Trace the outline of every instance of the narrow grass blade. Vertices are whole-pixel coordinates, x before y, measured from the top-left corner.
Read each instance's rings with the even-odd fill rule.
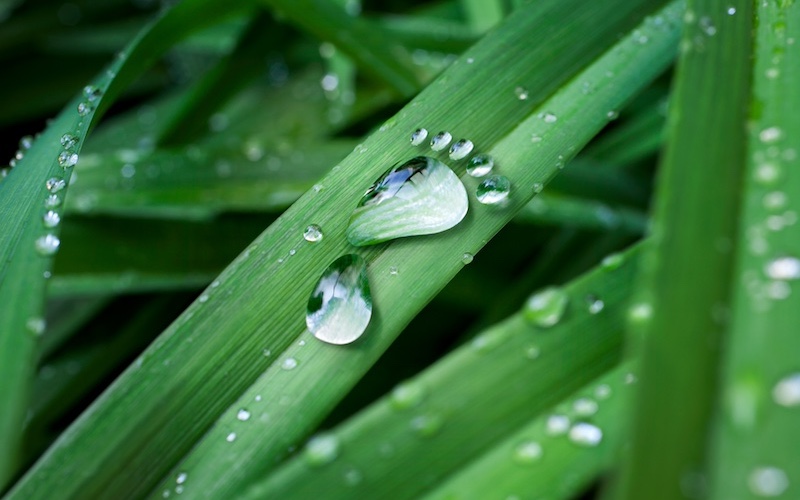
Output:
[[[735,277],[736,287],[721,390],[722,397],[715,421],[716,442],[712,450],[713,461],[709,499],[790,498],[799,496],[800,473],[797,457],[800,429],[797,424],[800,401],[800,375],[798,326],[800,322],[800,297],[797,293],[797,280],[800,276],[800,241],[793,226],[800,208],[797,152],[800,145],[800,119],[796,112],[800,105],[800,53],[790,40],[800,38],[800,4],[789,2],[758,2],[752,104],[759,109],[749,124],[747,166]]]
[[[498,24],[504,18],[504,6],[502,0],[461,0],[462,7],[466,14],[468,24],[477,32],[484,32]]]
[[[741,104],[749,99],[752,1],[695,0],[689,2],[685,16],[688,20],[670,108],[668,140],[658,184],[653,234],[654,246],[642,262],[643,275],[637,328],[642,334],[641,381],[636,402],[632,449],[621,478],[621,499],[681,499],[687,476],[704,472],[709,416],[713,405],[724,316],[729,299],[736,227],[744,160],[746,107]],[[652,459],[653,450],[658,450],[658,460]],[[732,7],[736,15],[727,14]]]
[[[551,195],[544,193],[535,198],[519,212],[515,220],[519,222],[526,222],[538,224],[568,225],[577,228],[596,230],[614,230],[634,235],[644,234],[647,224],[647,217],[644,213],[632,209],[615,207],[599,202],[560,195]]]
[[[3,231],[0,235],[0,301],[4,306],[4,314],[0,315],[0,379],[8,381],[0,396],[0,444],[0,488],[5,484],[13,470],[32,367],[32,361],[38,334],[45,326],[42,320],[44,292],[53,254],[58,248],[58,230],[43,228],[42,217],[47,208],[57,208],[66,190],[50,195],[45,183],[51,178],[68,180],[84,138],[98,111],[102,109],[160,53],[185,34],[223,16],[241,6],[239,1],[223,7],[213,2],[190,1],[170,10],[132,42],[128,49],[92,84],[100,92],[75,98],[32,145],[17,166],[0,184],[0,211],[3,215]],[[61,143],[63,134],[71,134],[75,138],[65,142],[66,148]]]
[[[273,386],[263,398],[276,403],[285,394],[290,402],[256,441],[233,440],[214,457],[192,454],[182,466],[193,466],[195,487],[209,495],[224,495],[252,477],[261,474],[286,454],[287,444],[299,442],[373,363],[414,316],[461,269],[464,252],[475,254],[534,194],[534,182],[548,182],[607,121],[608,109],[619,109],[671,62],[679,26],[675,4],[660,13],[661,24],[649,20],[638,27],[650,42],[642,45],[631,35],[619,41],[618,34],[635,28],[650,11],[650,2],[623,0],[594,3],[549,0],[525,6],[486,36],[413,101],[320,181],[320,190],[306,193],[222,273],[204,301],[195,302],[126,373],[68,430],[12,492],[11,498],[36,498],[56,489],[66,495],[136,495],[150,490],[189,449],[220,444],[217,438],[232,415],[225,413],[256,380]],[[371,182],[396,161],[419,154],[408,142],[409,133],[420,126],[471,138],[479,151],[492,154],[516,188],[506,209],[472,205],[469,218],[453,230],[428,238],[409,239],[359,251],[368,263],[375,310],[371,327],[357,345],[345,348],[312,342],[300,347],[295,340],[303,334],[307,297],[326,264],[340,255],[353,252],[343,238],[350,212]],[[321,226],[326,236],[314,245],[303,240],[303,230],[312,223]],[[299,363],[288,381],[279,365],[291,357]],[[582,93],[580,81],[595,80],[598,90],[589,98]],[[479,184],[458,168],[463,181],[471,191]],[[273,293],[275,284],[291,284],[290,290],[279,296]],[[466,118],[477,113],[485,119],[465,127]],[[504,75],[492,88],[484,86],[485,78]],[[520,100],[514,88],[524,85],[528,99]],[[221,414],[225,420],[213,432],[206,434]],[[578,73],[616,42],[618,46]],[[223,477],[215,472],[222,467],[231,467]],[[393,303],[404,303],[403,308],[388,309]],[[197,439],[204,434],[207,440],[195,447]],[[398,268],[397,277],[389,274],[392,265]],[[289,411],[301,403],[303,412]],[[531,142],[533,133],[544,140]],[[308,386],[309,379],[322,385]],[[566,81],[568,85],[550,97]]]
[[[528,319],[524,310],[489,328],[418,376],[400,385],[391,393],[328,433],[338,444],[338,455],[327,464],[316,461],[313,437],[306,449],[248,491],[244,498],[354,498],[414,498],[521,427],[529,420],[616,364],[620,357],[626,310],[637,260],[635,251],[619,261],[615,269],[599,268],[565,287],[562,292],[569,300],[565,310],[548,329]],[[253,402],[247,407],[255,420],[270,412],[270,406]],[[602,297],[605,306],[601,312],[590,311],[586,296]],[[246,423],[238,426],[238,438],[249,439],[248,433],[260,431]],[[264,389],[255,385],[247,394],[251,400]],[[483,374],[479,380],[467,375],[477,371]],[[499,496],[500,490],[494,490],[484,498]],[[594,335],[584,335],[590,324]],[[491,489],[494,483],[487,483],[484,488]]]
[[[625,400],[636,379],[632,370],[633,364],[629,362],[615,368],[582,388],[544,415],[540,416],[464,467],[423,497],[427,500],[441,499],[524,498],[546,498],[567,500],[578,496],[596,478],[615,464],[625,438]]]

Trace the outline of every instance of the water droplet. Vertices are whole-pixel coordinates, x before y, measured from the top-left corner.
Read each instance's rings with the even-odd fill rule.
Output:
[[[353,214],[346,234],[349,242],[356,246],[370,245],[401,237],[439,233],[455,226],[464,218],[468,209],[468,200],[465,188],[456,174],[444,163],[429,157],[420,156],[397,164],[380,177],[366,192]]]
[[[449,151],[449,158],[453,160],[460,160],[466,157],[474,148],[474,144],[470,140],[466,139],[460,139],[452,145]]]
[[[306,241],[311,242],[318,242],[323,238],[323,234],[320,226],[315,224],[311,224],[304,229],[303,237]]]
[[[624,256],[618,253],[614,253],[607,256],[602,260],[601,264],[605,269],[612,270],[618,269],[622,265],[624,261]]]
[[[418,435],[424,437],[430,437],[439,432],[443,424],[443,420],[438,415],[422,415],[415,417],[411,420],[410,425],[411,429]]]
[[[59,195],[55,194],[52,194],[45,198],[45,207],[48,208],[55,208],[61,205],[61,199]]]
[[[569,299],[568,295],[564,291],[559,288],[551,287],[543,290],[533,295],[528,299],[523,313],[526,319],[537,326],[545,328],[554,326],[560,321],[566,310]]]
[[[539,193],[544,189],[544,184],[542,183],[538,183],[538,182],[533,184],[533,189],[534,193],[538,194]]]
[[[449,145],[452,140],[452,136],[449,132],[441,131],[432,138],[430,144],[431,149],[435,151],[440,151],[444,149]]]
[[[418,406],[423,400],[425,396],[425,391],[422,385],[414,382],[403,382],[396,386],[392,391],[390,395],[390,403],[392,407],[398,410],[404,410]]]
[[[263,348],[262,353],[264,356],[264,357],[268,357],[271,356],[271,350],[269,349],[264,349]]]
[[[362,482],[363,477],[360,471],[351,467],[350,469],[346,470],[344,474],[344,478],[345,482],[348,486],[355,486]]]
[[[604,302],[596,296],[592,295],[587,295],[586,300],[588,307],[588,312],[593,315],[597,314],[604,309]]]
[[[30,333],[36,336],[40,336],[45,332],[46,328],[46,322],[43,318],[39,317],[33,317],[28,319],[26,323],[26,327]]]
[[[800,406],[800,373],[794,373],[780,380],[774,387],[772,393],[773,400],[778,404],[785,407],[793,407]]]
[[[462,259],[461,259],[463,264],[466,265],[470,264],[473,260],[474,258],[473,254],[467,252],[462,255]]]
[[[786,256],[786,257],[777,258],[769,262],[765,268],[765,272],[767,276],[773,279],[787,281],[800,279],[800,259]]]
[[[541,143],[543,139],[542,136],[541,136],[537,134],[532,134],[531,137],[531,142],[534,143]]]
[[[594,394],[596,398],[600,400],[604,400],[611,396],[612,390],[610,386],[606,384],[601,384],[595,389]]]
[[[514,453],[514,460],[518,463],[525,465],[531,464],[536,462],[541,458],[543,450],[540,444],[534,441],[525,441],[516,446]]]
[[[392,276],[397,276],[399,273],[398,268],[395,266],[391,266],[389,269],[389,274]]]
[[[43,217],[43,223],[46,228],[52,228],[57,226],[60,222],[60,217],[58,213],[54,211],[50,210],[45,213]]]
[[[546,431],[548,435],[555,436],[562,435],[566,433],[569,429],[570,423],[570,419],[565,415],[561,415],[558,414],[549,416],[546,422]]]
[[[573,404],[573,409],[577,415],[581,416],[586,417],[593,415],[598,411],[598,404],[593,400],[589,398],[578,398]]]
[[[99,98],[102,94],[102,91],[98,88],[92,85],[86,85],[83,90],[83,96],[90,102],[92,102]]]
[[[477,154],[469,162],[466,169],[467,174],[473,177],[482,177],[487,175],[492,171],[494,164],[494,160],[490,155],[484,154]]]
[[[628,312],[628,317],[631,322],[636,323],[641,323],[646,322],[650,320],[653,314],[653,309],[651,304],[646,302],[642,302],[631,306]]]
[[[295,369],[297,367],[298,363],[296,359],[291,357],[288,357],[282,362],[281,367],[282,369],[287,371]]]
[[[60,191],[64,188],[66,184],[64,180],[54,177],[47,180],[45,184],[47,190],[51,193],[56,193]]]
[[[77,164],[79,156],[75,153],[71,153],[64,151],[59,154],[58,158],[58,162],[61,167],[65,169],[73,166]]]
[[[514,93],[516,97],[520,100],[527,100],[529,96],[529,94],[528,90],[523,87],[519,86],[514,89]]]
[[[187,473],[183,472],[182,472],[177,475],[176,480],[176,484],[184,484],[186,481],[188,477]]]
[[[547,112],[542,115],[543,122],[548,123],[555,123],[557,120],[557,116],[551,112]]]
[[[61,145],[67,150],[72,149],[77,145],[78,141],[77,137],[68,133],[62,135],[60,141]]]
[[[569,432],[569,439],[574,443],[581,446],[590,447],[597,446],[602,440],[603,434],[601,429],[595,425],[583,422],[579,422],[572,426]]]
[[[540,355],[540,348],[536,346],[530,346],[526,349],[525,354],[527,358],[533,360],[537,359]]]
[[[619,114],[619,112],[614,110],[611,110],[606,113],[606,115],[607,119],[612,120],[614,120],[618,118]]]
[[[338,439],[335,435],[328,433],[321,433],[309,439],[304,450],[304,458],[309,465],[316,467],[331,463],[337,458],[339,454],[340,444]]]
[[[80,116],[85,116],[92,112],[94,108],[91,104],[84,102],[83,102],[78,105],[77,110],[77,111]]]
[[[246,421],[250,419],[251,415],[250,411],[246,409],[242,408],[237,413],[236,418],[241,421]]]
[[[226,436],[226,440],[227,442],[231,442],[235,441],[236,437],[237,437],[235,432],[231,432]]]
[[[38,238],[35,242],[35,248],[37,252],[41,255],[45,256],[49,256],[55,254],[59,248],[60,242],[59,238],[51,233],[46,235]]]
[[[757,496],[764,497],[776,497],[781,495],[789,487],[789,481],[784,471],[775,467],[764,466],[760,467],[756,467],[750,474],[748,478],[748,483],[751,493]]]
[[[779,140],[782,136],[782,130],[777,127],[770,127],[763,130],[759,133],[759,139],[764,143],[773,143]]]
[[[321,86],[325,92],[332,92],[336,91],[339,85],[339,78],[335,74],[329,73],[325,74],[321,80]]]
[[[488,177],[480,183],[476,190],[476,196],[479,202],[488,205],[502,205],[506,203],[511,189],[511,183],[505,176],[493,175]]]
[[[727,8],[726,13],[729,15],[735,15],[737,10],[736,9],[736,8],[731,6]]]
[[[423,128],[419,128],[414,131],[411,136],[410,141],[413,146],[419,146],[424,142],[428,135],[427,129]]]
[[[372,303],[365,262],[359,255],[349,254],[341,257],[328,266],[317,284],[308,301],[306,323],[309,330],[315,337],[325,342],[338,345],[351,343],[360,337],[367,328],[372,312]]]

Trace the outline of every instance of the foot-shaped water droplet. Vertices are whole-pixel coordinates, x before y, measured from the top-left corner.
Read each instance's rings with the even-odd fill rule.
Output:
[[[448,166],[433,158],[420,156],[396,165],[378,179],[366,193],[351,217],[347,233],[348,242],[356,246],[366,246],[401,237],[432,234],[444,231],[458,224],[467,213],[468,201],[466,190],[458,177]]]
[[[359,338],[367,328],[372,312],[372,303],[365,262],[359,255],[349,254],[337,259],[325,270],[309,299],[307,307],[306,323],[309,330],[314,336],[325,342],[338,345],[351,343]]]

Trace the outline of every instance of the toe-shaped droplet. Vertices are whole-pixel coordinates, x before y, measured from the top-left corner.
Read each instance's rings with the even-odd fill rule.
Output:
[[[306,323],[309,330],[318,339],[331,344],[348,344],[358,339],[366,330],[372,314],[372,302],[365,261],[359,255],[349,254],[339,258],[329,265],[321,277],[309,299],[307,307]]]
[[[448,166],[433,158],[420,156],[396,165],[379,178],[365,194],[351,217],[346,239],[355,246],[366,246],[401,237],[432,234],[444,231],[458,224],[466,215],[468,208],[468,197],[464,186],[458,177]]]

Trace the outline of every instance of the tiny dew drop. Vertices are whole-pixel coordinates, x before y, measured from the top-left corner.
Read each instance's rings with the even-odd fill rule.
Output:
[[[288,357],[282,362],[281,367],[282,369],[287,371],[295,369],[297,367],[298,363],[296,359],[291,357]]]
[[[531,464],[536,462],[542,457],[542,447],[538,442],[532,441],[525,441],[516,446],[514,453],[514,460],[518,463],[525,465]]]
[[[800,373],[794,373],[781,379],[774,387],[772,391],[772,397],[776,404],[786,407],[795,407],[800,406]]]
[[[61,205],[61,199],[59,195],[55,194],[51,194],[45,198],[45,207],[48,208],[53,208],[57,207]]]
[[[511,183],[505,176],[493,175],[488,177],[480,183],[476,190],[476,197],[480,203],[490,205],[502,205],[507,201],[511,188]]]
[[[62,190],[66,185],[65,180],[54,177],[47,180],[45,184],[46,188],[49,192],[54,194]]]
[[[344,472],[344,479],[345,483],[349,486],[355,486],[362,482],[363,476],[359,470],[351,468]]]
[[[624,260],[624,256],[618,253],[614,253],[607,256],[602,260],[601,264],[603,268],[610,270],[614,270],[619,268],[623,264]]]
[[[544,184],[542,183],[537,182],[533,184],[533,190],[535,194],[541,193],[544,188]]]
[[[546,422],[546,431],[548,435],[552,436],[556,436],[565,434],[569,429],[570,424],[570,420],[568,416],[557,414],[549,416]]]
[[[432,138],[430,144],[431,149],[435,151],[440,151],[444,149],[449,145],[452,140],[452,136],[449,132],[441,131]]]
[[[759,133],[759,138],[761,142],[766,143],[773,143],[777,141],[781,138],[783,134],[781,129],[777,127],[770,127],[763,130]]]
[[[594,394],[597,399],[602,400],[606,399],[611,396],[612,390],[610,386],[606,384],[601,384],[595,389]]]
[[[316,467],[325,465],[334,461],[339,455],[340,444],[338,439],[335,435],[328,433],[321,433],[311,438],[307,443],[304,450],[304,457],[309,466]]]
[[[418,146],[422,144],[426,139],[428,135],[428,131],[424,128],[417,129],[411,134],[410,141],[413,146]]]
[[[767,276],[773,279],[787,281],[800,279],[800,259],[793,257],[786,256],[784,257],[776,258],[768,263],[765,269]]]
[[[410,422],[411,429],[418,435],[422,437],[431,437],[438,433],[443,425],[443,420],[437,415],[430,414],[428,415],[421,415],[413,418]]]
[[[30,333],[36,336],[39,336],[43,334],[46,328],[46,323],[44,319],[40,317],[30,317],[26,323],[26,327]]]
[[[586,300],[588,307],[588,312],[593,315],[597,314],[603,310],[605,305],[603,301],[594,295],[587,295]]]
[[[84,87],[83,92],[84,97],[89,101],[92,102],[99,98],[102,94],[102,91],[98,88],[92,85],[88,85]]]
[[[78,114],[81,116],[85,116],[91,113],[94,109],[93,105],[90,104],[86,102],[83,102],[78,105],[77,110]]]
[[[572,426],[569,432],[569,439],[577,445],[587,447],[593,447],[598,445],[602,440],[603,434],[601,429],[595,425],[583,422],[579,422]]]
[[[466,169],[467,174],[473,177],[483,177],[487,175],[492,171],[494,164],[494,160],[490,155],[484,154],[477,154],[469,162]]]
[[[315,337],[325,342],[338,345],[351,343],[359,338],[367,328],[372,314],[372,301],[367,274],[366,264],[363,258],[354,254],[348,254],[339,258],[329,265],[319,280],[308,301],[306,319],[307,328]]]
[[[537,346],[530,346],[526,348],[525,354],[528,359],[534,360],[538,358],[540,356],[541,352],[539,347]]]
[[[782,495],[789,486],[789,481],[784,471],[776,467],[766,466],[761,466],[752,470],[748,477],[748,485],[752,494],[761,497],[776,497]]]
[[[474,257],[472,253],[467,252],[462,255],[462,259],[461,259],[463,264],[466,265],[470,264],[473,261]]]
[[[26,135],[21,138],[19,142],[19,146],[20,150],[25,151],[29,150],[32,146],[34,140],[32,136],[28,135]]]
[[[557,324],[563,316],[569,301],[569,297],[561,288],[551,287],[543,290],[533,295],[528,299],[523,313],[526,319],[535,325],[544,328],[551,327]]]
[[[72,149],[77,145],[78,141],[77,137],[68,133],[62,135],[60,141],[61,145],[66,149]]]
[[[73,166],[77,164],[79,158],[77,154],[64,151],[59,154],[58,158],[58,162],[61,167],[65,169]]]
[[[39,254],[44,256],[48,256],[52,255],[56,253],[60,245],[60,241],[58,237],[52,234],[48,234],[41,237],[36,240],[35,245],[36,250]]]
[[[516,97],[520,100],[527,100],[529,96],[529,94],[528,90],[523,87],[519,86],[518,86],[514,89],[514,93]]]
[[[460,160],[466,157],[474,148],[474,144],[470,140],[466,139],[460,139],[452,145],[449,151],[449,158],[453,160]]]
[[[577,415],[587,417],[595,414],[598,410],[598,404],[593,400],[589,398],[578,398],[573,404],[573,409]]]
[[[226,437],[226,441],[228,442],[234,442],[237,436],[235,432],[230,432]]]
[[[546,123],[554,123],[557,121],[557,117],[554,113],[550,112],[545,112],[542,116],[543,121]]]
[[[185,483],[188,477],[188,473],[182,472],[177,475],[176,480],[176,484],[180,485]]]
[[[43,223],[46,228],[52,228],[57,226],[60,222],[60,217],[58,213],[54,211],[50,210],[45,213],[43,217]]]
[[[614,110],[611,110],[606,113],[606,115],[607,119],[612,120],[614,120],[618,118],[619,116],[619,112]]]
[[[418,406],[424,400],[425,394],[425,390],[420,384],[413,382],[403,382],[396,386],[392,391],[390,395],[390,403],[393,408],[399,410],[406,410]]]
[[[251,415],[250,411],[246,409],[243,408],[238,411],[236,416],[238,421],[246,421],[250,419]]]

